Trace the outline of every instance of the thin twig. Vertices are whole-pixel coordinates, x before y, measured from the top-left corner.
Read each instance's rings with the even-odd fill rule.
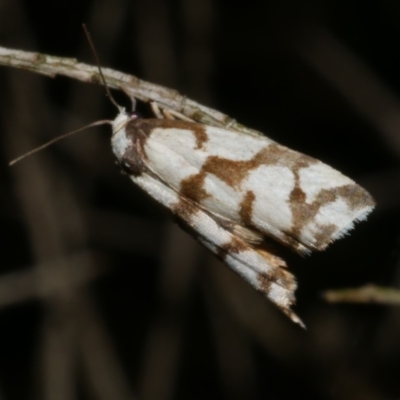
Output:
[[[135,76],[127,74],[107,68],[102,69],[106,81],[109,87],[115,89],[123,91],[133,102],[137,99],[146,102],[154,101],[165,107],[175,110],[198,122],[214,126],[228,126],[232,129],[251,135],[262,135],[261,133],[246,127],[238,123],[228,116],[218,111],[200,104],[183,96],[176,91],[165,87],[141,80]],[[101,84],[98,67],[78,62],[75,58],[67,58],[52,56],[44,54],[0,47],[0,65],[23,69],[51,77],[55,77],[61,75],[85,82]]]

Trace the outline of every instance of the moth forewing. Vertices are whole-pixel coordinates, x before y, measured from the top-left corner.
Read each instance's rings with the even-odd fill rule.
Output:
[[[289,149],[263,137],[254,137],[238,132],[184,121],[156,119],[136,119],[127,123],[126,132],[129,142],[141,132],[145,139],[141,142],[147,168],[177,192],[195,202],[208,211],[279,241],[301,252],[312,250],[323,250],[328,244],[348,231],[357,220],[364,219],[374,206],[372,196],[352,180],[322,162]]]
[[[299,252],[321,250],[351,229],[356,221],[364,219],[374,207],[374,202],[370,194],[347,177],[322,162],[282,146],[265,137],[255,137],[232,130],[213,127],[186,121],[162,119],[141,119],[121,111],[113,123],[112,148],[119,162],[134,182],[183,221],[200,241],[222,259],[253,286],[264,294],[296,322],[302,323],[291,310],[296,284],[293,276],[283,268],[286,263],[259,245],[265,237],[270,237]]]

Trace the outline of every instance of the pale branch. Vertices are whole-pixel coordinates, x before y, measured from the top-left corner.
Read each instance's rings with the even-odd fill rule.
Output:
[[[135,104],[135,99],[146,102],[155,101],[162,107],[166,107],[182,114],[200,123],[215,126],[224,127],[252,135],[263,135],[258,132],[242,125],[223,113],[200,104],[182,95],[177,91],[139,79],[135,76],[127,74],[107,68],[102,68],[105,79],[109,87],[123,91]],[[90,65],[79,62],[76,59],[52,56],[44,54],[0,47],[0,65],[27,70],[54,78],[59,75],[90,83],[102,84],[97,66]]]

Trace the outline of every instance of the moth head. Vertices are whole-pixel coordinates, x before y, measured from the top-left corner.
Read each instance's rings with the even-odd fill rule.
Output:
[[[121,107],[119,110],[119,114],[117,116],[111,124],[112,125],[113,137],[120,131],[124,129],[128,123],[129,121],[141,118],[141,115],[137,112],[136,111],[130,112],[126,112],[126,109]]]
[[[125,109],[122,109],[112,123],[112,131],[113,131],[111,140],[113,152],[120,163],[130,146],[130,142],[126,135],[126,128],[127,123],[131,120],[129,116]]]
[[[119,113],[115,119],[113,120],[112,125],[113,136],[119,132],[120,130],[124,129],[129,120],[129,117],[125,109],[126,108],[121,108],[120,112]]]

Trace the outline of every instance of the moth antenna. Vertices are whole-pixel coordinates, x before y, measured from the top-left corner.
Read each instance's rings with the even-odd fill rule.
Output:
[[[102,81],[107,95],[112,103],[115,105],[120,113],[123,109],[116,101],[112,95],[110,90],[107,84],[101,68],[100,59],[98,55],[93,41],[91,37],[91,35],[85,24],[82,24],[83,29],[95,59],[100,75]]]
[[[23,159],[46,148],[59,141],[75,134],[86,129],[97,126],[107,124],[112,124],[112,120],[100,120],[80,128],[64,134],[55,138],[36,148],[32,150],[27,152],[20,156],[12,160],[8,165],[11,166],[17,163]]]

